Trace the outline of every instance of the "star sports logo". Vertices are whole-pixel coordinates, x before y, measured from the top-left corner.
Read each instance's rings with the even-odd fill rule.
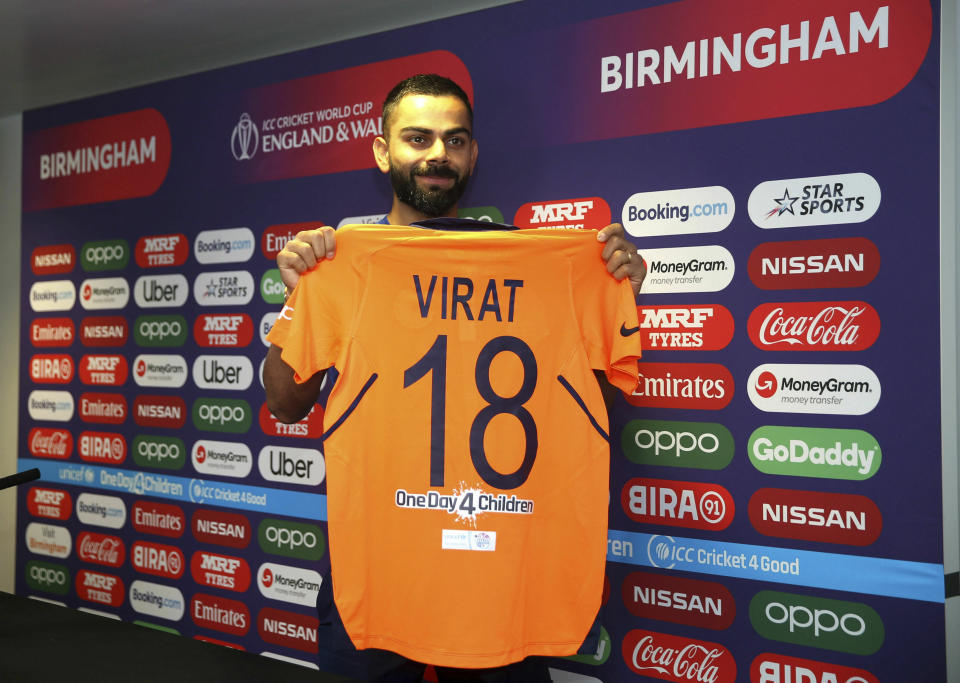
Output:
[[[779,217],[786,213],[796,215],[794,211],[794,204],[798,201],[800,197],[791,197],[789,193],[789,188],[785,188],[783,198],[773,198],[777,206],[770,210],[766,215],[768,219],[775,214]]]

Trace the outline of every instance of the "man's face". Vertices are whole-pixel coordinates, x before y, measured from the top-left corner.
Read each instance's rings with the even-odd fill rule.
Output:
[[[379,145],[375,145],[375,153],[379,169],[388,173],[397,199],[421,213],[433,217],[446,215],[457,203],[463,193],[476,161],[478,144],[473,140],[466,108],[458,98],[451,96],[408,95],[399,101],[387,123],[386,139]]]

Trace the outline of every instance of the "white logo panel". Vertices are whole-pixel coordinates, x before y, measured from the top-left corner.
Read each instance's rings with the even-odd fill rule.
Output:
[[[648,294],[662,294],[701,292],[714,292],[724,290],[732,281],[735,270],[734,258],[727,249],[718,245],[706,245],[706,246],[680,247],[642,250],[641,254],[648,264],[648,274],[642,286],[641,293]]]
[[[119,277],[112,278],[95,278],[84,280],[80,286],[80,305],[87,310],[121,309],[128,304],[130,292],[129,285],[125,278]]]
[[[123,527],[126,521],[127,513],[125,505],[122,499],[118,497],[95,494],[85,492],[78,496],[76,504],[76,513],[78,520],[84,524],[115,529],[119,529]]]
[[[202,264],[209,264],[243,262],[249,261],[254,252],[256,242],[253,233],[248,227],[203,231],[199,233],[194,242],[194,255],[197,261]]]
[[[25,539],[28,550],[33,553],[58,558],[65,558],[69,556],[72,548],[72,538],[69,531],[64,527],[36,522],[32,522],[25,528]]]
[[[129,591],[129,598],[130,604],[134,611],[148,616],[161,618],[173,621],[179,621],[183,617],[185,610],[185,603],[183,595],[180,590],[174,587],[140,580],[136,580],[131,583]]]
[[[253,368],[250,360],[247,356],[233,355],[226,356],[202,355],[196,358],[192,367],[193,381],[199,388],[219,390],[245,390],[250,386],[253,380]]]
[[[748,214],[755,225],[765,229],[857,223],[866,221],[876,213],[881,201],[881,190],[876,180],[865,172],[765,181],[755,187],[748,200]]]
[[[318,572],[306,569],[271,563],[265,563],[260,566],[257,575],[257,584],[261,594],[267,598],[311,607],[315,606],[322,578]]]
[[[881,386],[876,374],[864,365],[820,364],[763,364],[754,369],[749,376],[747,387],[751,402],[758,408],[766,412],[849,415],[863,415],[873,410],[880,400]]]
[[[252,470],[252,453],[247,445],[242,443],[205,440],[200,440],[194,443],[191,454],[193,467],[198,473],[242,478],[247,476]]]
[[[312,486],[322,483],[325,475],[325,462],[322,454],[317,449],[299,448],[268,445],[261,450],[258,457],[258,466],[261,476],[266,480]]]
[[[194,280],[193,291],[195,301],[202,306],[243,306],[250,302],[256,289],[252,275],[246,271],[226,271],[222,272],[210,272],[202,273]]]
[[[147,387],[155,387],[178,388],[183,386],[186,382],[188,374],[186,361],[183,356],[172,354],[140,354],[133,361],[133,376],[137,385]]]
[[[36,312],[57,311],[64,311],[72,309],[76,300],[76,288],[72,281],[65,280],[35,282],[31,287],[29,294],[31,309]]]
[[[629,234],[639,237],[720,232],[730,225],[735,213],[735,201],[729,190],[721,186],[704,187],[636,193],[625,202],[621,216],[624,227]]]
[[[147,275],[139,277],[135,282],[134,291],[134,298],[136,305],[142,308],[181,307],[186,303],[189,287],[186,277],[181,274],[170,274],[168,275]]]
[[[28,413],[31,419],[64,422],[71,420],[74,414],[75,408],[74,398],[70,392],[64,391],[36,390],[30,393],[28,397]]]

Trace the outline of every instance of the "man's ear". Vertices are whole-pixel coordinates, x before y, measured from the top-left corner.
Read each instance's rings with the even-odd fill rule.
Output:
[[[470,170],[471,174],[473,172],[478,156],[478,144],[476,139],[471,138]]]
[[[381,172],[385,173],[389,172],[389,153],[388,144],[384,137],[378,135],[373,142],[373,151],[376,163]]]

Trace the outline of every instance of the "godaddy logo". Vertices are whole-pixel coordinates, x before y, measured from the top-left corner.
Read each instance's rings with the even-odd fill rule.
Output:
[[[725,426],[715,423],[707,423],[653,420],[632,420],[625,427],[621,436],[621,446],[626,457],[636,464],[669,466],[715,470],[724,469],[731,461],[734,454],[734,441],[730,432]]]
[[[283,303],[283,296],[285,287],[281,279],[279,269],[274,268],[267,271],[263,274],[260,284],[260,290],[261,296],[266,303],[271,304],[278,304]]]
[[[762,426],[751,434],[748,444],[748,454],[751,462],[758,471],[771,474],[853,480],[864,480],[870,478],[878,471],[881,461],[881,449],[875,438],[865,431],[853,429],[839,429],[769,426]]]

